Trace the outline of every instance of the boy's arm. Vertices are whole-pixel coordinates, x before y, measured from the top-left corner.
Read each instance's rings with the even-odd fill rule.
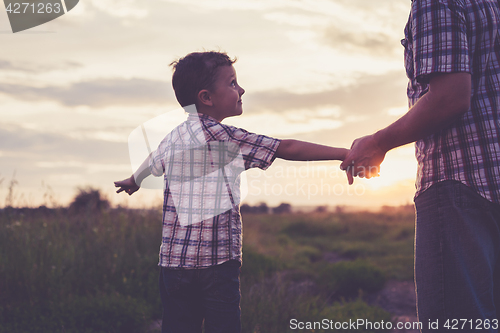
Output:
[[[344,148],[340,148],[321,145],[297,140],[282,140],[279,145],[276,151],[276,157],[281,158],[286,160],[303,161],[328,160],[344,160],[349,150]]]
[[[130,177],[124,180],[120,181],[114,182],[115,186],[120,188],[115,192],[118,193],[124,191],[130,195],[136,192],[140,187],[140,185],[145,178],[152,174],[149,166],[149,162],[151,157],[151,153],[139,167],[135,173]]]

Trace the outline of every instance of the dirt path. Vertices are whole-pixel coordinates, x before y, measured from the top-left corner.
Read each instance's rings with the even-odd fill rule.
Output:
[[[417,323],[416,308],[416,300],[413,281],[403,281],[391,280],[386,282],[384,288],[380,291],[371,295],[367,295],[367,299],[368,303],[379,306],[394,315],[393,316],[392,321],[394,324],[398,322],[402,323],[406,323],[406,327],[412,327],[414,323]],[[397,333],[418,333],[419,329],[395,329],[390,332]]]
[[[393,323],[412,323],[410,324],[405,324],[409,327],[418,322],[416,314],[416,299],[413,280],[409,281],[388,280],[381,291],[366,296],[366,301],[370,304],[379,306],[393,315],[392,320]],[[334,252],[329,252],[324,255],[324,259],[331,263],[336,263],[341,261],[350,260]],[[390,333],[418,333],[419,329],[393,329]]]

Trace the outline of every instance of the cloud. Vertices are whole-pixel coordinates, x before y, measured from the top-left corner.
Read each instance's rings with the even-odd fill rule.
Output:
[[[386,55],[396,53],[401,47],[398,41],[391,36],[384,33],[362,32],[351,32],[340,29],[336,26],[332,26],[325,30],[324,38],[327,44],[336,49],[340,49],[348,51],[359,52],[367,52],[374,53],[378,55]]]
[[[289,117],[300,110],[302,114],[310,110],[309,118],[320,122],[325,120],[325,126],[314,128],[307,132],[296,131],[292,136],[296,139],[341,147],[350,147],[353,140],[359,137],[367,135],[387,126],[396,120],[402,114],[389,114],[389,110],[397,108],[404,109],[407,104],[406,89],[407,80],[403,71],[397,71],[379,75],[367,75],[359,77],[353,84],[347,86],[314,93],[300,94],[288,91],[269,91],[250,93],[243,97],[247,117],[261,118],[259,128],[252,126],[249,130],[269,135],[281,137],[281,133],[276,134],[266,123],[273,123],[275,127],[280,127],[289,122]],[[331,126],[327,128],[327,122],[338,122],[341,126]],[[310,121],[302,120],[301,127],[306,128]],[[240,126],[245,127],[243,121],[244,115]],[[276,120],[276,115],[283,118]],[[330,114],[326,111],[331,110]]]
[[[163,0],[163,2],[186,5],[195,8],[201,8],[212,11],[223,10],[239,10],[237,11],[255,10],[262,11],[289,6],[295,7],[302,2],[295,0],[276,0],[272,1],[266,0],[241,1],[221,0],[207,0],[203,1],[193,0]],[[302,7],[306,5],[301,5]]]
[[[105,12],[110,15],[122,18],[131,18],[142,19],[148,16],[149,12],[148,9],[144,8],[144,4],[139,1],[131,0],[110,0],[104,1],[96,0],[92,0],[88,2],[90,4],[99,10]]]
[[[374,2],[367,2],[363,0],[339,0],[338,4],[341,6],[344,12],[344,16],[338,16],[324,31],[324,41],[333,48],[355,53],[366,52],[380,56],[394,56],[399,50],[402,55],[402,48],[399,42],[403,35],[403,30],[409,10],[409,1],[407,4],[390,0],[381,0]]]
[[[0,127],[0,151],[2,155],[9,156],[10,160],[22,160],[21,166],[24,162],[33,163],[36,161],[47,161],[52,162],[60,160],[71,160],[81,162],[83,165],[87,163],[121,163],[128,161],[128,149],[126,143],[120,143],[93,139],[81,140],[58,134],[25,129],[19,126],[12,126],[6,127],[4,126]]]
[[[264,110],[278,112],[293,109],[310,109],[323,106],[340,106],[345,110],[359,115],[382,111],[386,112],[390,108],[406,105],[406,98],[405,94],[406,80],[404,72],[396,71],[381,75],[366,75],[359,78],[354,84],[344,87],[318,92],[301,94],[282,90],[274,90],[250,93],[244,96],[244,100],[252,111]],[[174,98],[170,85],[164,81],[135,78],[131,79],[103,79],[74,83],[66,87],[51,86],[39,87],[34,87],[16,84],[0,83],[0,92],[19,99],[32,101],[43,100],[52,100],[67,106],[75,106],[84,105],[97,108],[115,105],[130,105],[165,104]]]
[[[31,63],[21,63],[4,60],[0,59],[0,70],[7,71],[20,72],[33,74],[46,73],[46,72],[59,71],[71,70],[83,67],[83,65],[77,62],[71,61],[67,61],[60,64],[52,65],[43,65]]]
[[[339,106],[343,111],[343,116],[353,115],[358,116],[368,115],[371,116],[386,113],[389,108],[404,106],[407,102],[406,95],[406,84],[407,80],[403,72],[398,71],[380,75],[368,75],[360,77],[354,84],[347,86],[325,91],[302,94],[279,90],[258,92],[243,97],[251,111],[258,112],[268,111],[281,112],[292,109],[313,109],[326,106]]]
[[[0,83],[0,92],[19,99],[32,101],[43,100],[52,100],[67,106],[75,106],[84,105],[92,107],[104,107],[114,105],[132,105],[161,104],[168,101],[168,97],[173,95],[169,86],[166,82],[162,81],[135,78],[129,79],[120,79],[101,79],[89,81],[73,83],[66,87],[52,86],[36,87],[14,84]]]
[[[45,191],[39,188],[40,181],[47,183],[53,188],[56,194],[56,200],[63,204],[74,195],[74,187],[91,185],[100,188],[104,187],[112,191],[112,182],[130,175],[132,171],[130,164],[127,144],[98,140],[79,140],[64,135],[26,129],[19,126],[11,126],[0,125],[0,175],[0,179],[12,177],[20,183],[15,192],[28,196],[30,202],[25,202],[17,198],[15,205],[35,205],[42,204],[45,200],[42,195]],[[4,186],[0,186],[0,198],[7,193],[4,181]]]

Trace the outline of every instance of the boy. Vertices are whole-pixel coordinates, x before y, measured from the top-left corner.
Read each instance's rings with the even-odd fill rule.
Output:
[[[204,321],[205,333],[236,333],[241,331],[239,278],[241,262],[242,230],[239,208],[239,175],[242,171],[254,167],[267,169],[276,157],[289,160],[344,160],[348,149],[330,147],[294,140],[281,140],[251,133],[239,128],[221,124],[222,119],[242,114],[242,96],[245,90],[238,85],[232,59],[220,52],[190,53],[173,64],[174,71],[172,82],[176,97],[182,107],[189,113],[188,120],[173,130],[130,178],[115,183],[118,193],[124,191],[130,195],[138,190],[143,179],[151,174],[156,176],[165,175],[162,244],[160,250],[160,291],[163,307],[162,333],[201,333]]]

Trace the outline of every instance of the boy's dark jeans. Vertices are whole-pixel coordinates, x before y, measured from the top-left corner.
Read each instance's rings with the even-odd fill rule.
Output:
[[[433,185],[415,199],[416,208],[415,273],[419,321],[423,324],[422,332],[441,332],[457,330],[461,332],[497,332],[500,324],[497,320],[500,310],[500,205],[490,202],[465,185],[456,181],[443,181]]]
[[[161,267],[159,283],[163,309],[162,333],[201,333],[204,320],[205,333],[241,333],[240,308],[240,286],[239,279],[241,263],[236,260],[230,260],[222,264],[203,269],[172,269]]]

